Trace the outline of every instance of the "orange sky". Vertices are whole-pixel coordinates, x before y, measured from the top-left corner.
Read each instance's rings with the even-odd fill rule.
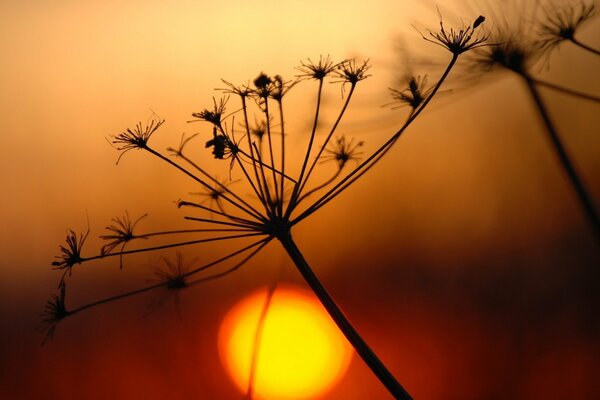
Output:
[[[183,294],[183,321],[177,321],[170,303],[146,319],[141,317],[151,296],[95,310],[60,325],[57,339],[40,349],[40,336],[33,332],[44,303],[54,291],[59,274],[49,266],[65,236],[65,227],[85,231],[87,215],[96,238],[111,219],[127,210],[133,215],[150,214],[146,228],[184,227],[172,202],[191,191],[189,182],[141,152],[131,152],[115,167],[118,154],[104,139],[156,113],[167,120],[154,142],[160,149],[177,143],[182,132],[210,135],[209,127],[186,123],[192,113],[210,105],[221,78],[236,82],[251,80],[261,71],[292,77],[299,61],[329,53],[336,60],[354,56],[371,59],[373,76],[360,87],[343,131],[366,141],[366,151],[391,133],[407,111],[380,107],[390,101],[386,91],[405,70],[395,50],[400,42],[438,61],[447,55],[423,43],[410,24],[436,28],[436,12],[416,1],[287,1],[235,2],[154,1],[96,2],[57,1],[28,4],[7,1],[0,5],[0,46],[4,55],[0,70],[0,106],[3,111],[0,208],[0,317],[0,398],[85,398],[178,397],[230,398],[236,393],[219,364],[216,348],[217,323],[240,296],[276,279],[282,266],[284,280],[301,284],[301,279],[276,244],[237,274]],[[598,327],[590,313],[599,306],[586,283],[597,282],[600,255],[545,137],[529,99],[518,81],[507,75],[470,90],[456,80],[449,83],[454,90],[434,102],[408,131],[388,157],[352,189],[293,231],[300,247],[354,322],[416,398],[487,398],[500,388],[510,388],[512,398],[541,398],[546,380],[556,381],[557,394],[580,388],[583,399],[598,366],[598,346],[592,339]],[[592,195],[600,202],[600,161],[597,104],[542,91],[548,107]],[[122,272],[114,262],[80,267],[73,276],[73,304],[143,284],[160,255],[132,257]],[[536,71],[543,78],[600,95],[599,59],[565,44],[551,60],[551,69]],[[327,398],[387,398],[365,366],[356,358],[345,381]],[[299,135],[311,115],[310,83],[290,97],[289,117]],[[597,18],[582,30],[581,39],[599,48]],[[339,88],[328,87],[327,108],[340,102]],[[192,260],[198,250],[189,248],[185,253]],[[98,390],[109,381],[112,388]]]

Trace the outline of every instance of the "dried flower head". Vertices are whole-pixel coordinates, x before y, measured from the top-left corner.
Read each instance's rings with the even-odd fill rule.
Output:
[[[64,269],[66,275],[67,271],[71,275],[71,269],[75,264],[79,264],[84,260],[81,254],[82,248],[89,234],[89,228],[86,233],[78,237],[77,233],[70,229],[68,229],[66,239],[66,245],[61,245],[60,248],[61,255],[55,257],[57,261],[52,262],[52,265],[56,267],[55,269]]]
[[[257,102],[258,104],[262,104],[272,95],[274,88],[273,79],[271,78],[262,71],[253,81],[254,87],[251,91],[251,94]]]
[[[365,144],[362,140],[354,144],[354,137],[347,142],[345,136],[341,136],[333,141],[324,151],[323,155],[321,158],[321,162],[325,162],[335,160],[338,164],[338,168],[341,170],[349,160],[358,160],[361,154],[363,153],[358,150]]]
[[[445,48],[454,55],[457,56],[467,51],[481,47],[486,45],[489,35],[479,29],[486,17],[480,16],[470,25],[465,27],[464,25],[459,29],[450,28],[449,30],[445,30],[442,18],[440,13],[440,30],[437,32],[429,31],[430,38],[419,32],[425,40]]]
[[[496,43],[476,51],[474,59],[476,64],[485,71],[498,67],[515,72],[523,76],[528,75],[531,67],[539,58],[541,53],[537,47],[529,42],[525,36],[519,33],[498,32]]]
[[[225,159],[229,158],[238,153],[239,149],[238,144],[231,139],[226,135],[222,133],[217,133],[216,127],[213,131],[213,138],[207,141],[204,148],[208,148],[212,147],[212,153],[215,159]]]
[[[203,120],[211,123],[217,127],[221,127],[222,120],[223,120],[226,107],[229,96],[225,96],[218,101],[213,97],[213,110],[205,109],[202,111],[197,113],[193,113],[192,116],[199,119],[199,120]]]
[[[127,152],[133,149],[143,149],[147,148],[147,143],[152,135],[165,121],[152,118],[146,126],[143,126],[141,122],[137,122],[135,129],[129,129],[113,137],[112,143],[118,146],[116,150],[123,151],[116,162],[118,163],[123,155]]]
[[[348,59],[338,64],[338,68],[335,70],[335,74],[340,80],[336,82],[351,83],[349,84],[354,85],[360,81],[365,79],[370,76],[366,73],[370,68],[369,61],[368,59],[363,61],[362,64],[357,64],[355,59]]]
[[[46,303],[40,324],[37,328],[38,331],[44,335],[43,344],[48,340],[53,338],[58,324],[59,322],[70,314],[66,307],[65,301],[66,293],[66,285],[64,280],[60,282],[59,289],[60,291],[58,295],[53,295],[51,299]]]
[[[249,85],[243,85],[237,86],[223,79],[220,80],[227,85],[227,88],[216,89],[225,93],[234,94],[241,97],[241,98],[245,98],[249,96],[252,92],[252,89],[250,89]]]
[[[550,51],[558,46],[563,40],[574,40],[575,34],[578,28],[584,23],[596,15],[596,9],[594,3],[587,3],[583,1],[577,5],[567,4],[557,4],[552,2],[544,8],[544,18],[538,21],[538,27],[539,39],[536,44],[542,49],[546,51]]]
[[[187,288],[189,284],[186,276],[189,270],[190,264],[184,263],[183,257],[180,253],[176,253],[176,261],[174,263],[163,257],[161,258],[164,264],[163,268],[157,268],[154,272],[155,278],[149,280],[162,286],[166,291],[164,290],[160,292],[153,298],[148,306],[148,314],[161,306],[168,297],[173,297],[175,302],[177,312],[178,316],[180,314],[179,297],[179,293],[182,289]]]
[[[267,133],[267,124],[265,120],[257,121],[256,122],[256,117],[254,126],[249,127],[250,134],[257,139],[258,139],[259,143],[262,142],[262,141],[264,137]]]
[[[172,156],[177,157],[183,157],[183,151],[188,142],[197,136],[199,134],[194,134],[190,136],[186,136],[185,132],[181,137],[180,142],[178,148],[170,147],[166,149]]]
[[[339,65],[340,64],[334,64],[329,55],[325,57],[321,56],[320,55],[318,63],[314,63],[309,57],[305,63],[301,61],[301,65],[297,69],[302,73],[297,76],[301,79],[313,79],[321,81],[327,76],[336,71]]]
[[[208,200],[209,202],[209,208],[213,209],[212,208],[215,203],[221,211],[223,211],[222,198],[225,193],[227,193],[228,189],[227,187],[231,184],[239,181],[240,180],[231,181],[227,179],[219,181],[215,177],[215,181],[212,186],[203,186],[204,192],[193,192],[189,194],[198,195],[205,198],[200,204],[202,204]]]
[[[166,267],[167,268],[159,268],[155,270],[155,274],[158,279],[158,281],[164,283],[165,287],[170,290],[178,290],[186,287],[187,285],[185,274],[189,269],[189,265],[186,265],[183,261],[183,257],[180,253],[176,253],[176,262],[174,263],[163,257],[162,259]]]
[[[101,251],[101,255],[109,254],[116,246],[121,245],[120,252],[123,252],[127,243],[132,240],[146,237],[135,235],[134,232],[135,227],[139,222],[140,220],[148,216],[148,214],[144,214],[134,221],[132,221],[127,211],[122,218],[118,217],[111,219],[115,223],[104,228],[111,232],[111,234],[101,235],[100,238],[109,242],[102,247]],[[120,259],[120,268],[123,268],[122,257],[122,253]]]
[[[415,111],[427,98],[433,89],[433,87],[427,87],[427,75],[421,76],[420,75],[415,77],[411,76],[406,87],[402,90],[390,88],[389,89],[393,99],[401,104],[391,108],[396,108],[408,105]]]
[[[290,89],[296,85],[299,81],[286,81],[279,75],[275,75],[272,79],[272,87],[270,95],[271,98],[279,102],[283,101],[282,100],[284,95],[288,93]]]

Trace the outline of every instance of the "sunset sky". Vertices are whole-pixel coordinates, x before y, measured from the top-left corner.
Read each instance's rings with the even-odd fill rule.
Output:
[[[89,310],[60,323],[55,338],[42,347],[43,336],[35,331],[46,301],[55,293],[61,272],[50,267],[69,229],[91,232],[85,248],[90,255],[103,245],[99,238],[113,219],[127,211],[133,217],[149,214],[139,225],[144,231],[196,228],[173,203],[197,190],[188,179],[142,151],[130,151],[115,165],[119,154],[106,139],[156,115],[167,120],[151,140],[157,150],[178,144],[182,133],[201,135],[194,144],[204,166],[216,166],[204,144],[212,136],[209,124],[190,124],[191,114],[210,106],[222,79],[244,85],[262,72],[292,79],[300,62],[326,55],[337,61],[349,58],[370,59],[372,76],[360,83],[340,132],[364,142],[365,155],[401,127],[409,110],[391,107],[388,89],[406,81],[407,73],[427,74],[433,84],[451,55],[418,34],[439,28],[438,4],[448,26],[466,24],[490,10],[512,22],[520,13],[497,0],[478,10],[474,2],[387,1],[118,1],[58,1],[0,3],[0,106],[3,111],[0,206],[0,399],[242,398],[219,359],[217,337],[221,321],[236,302],[258,288],[278,281],[307,288],[278,243],[273,243],[237,272],[182,292],[177,304],[166,293],[151,293]],[[293,229],[296,242],[333,297],[397,378],[416,399],[564,398],[591,399],[600,392],[599,294],[600,249],[550,145],[540,119],[521,81],[507,73],[480,74],[465,61],[455,69],[440,93],[382,161],[348,191]],[[561,137],[592,197],[600,204],[600,104],[540,89]],[[68,283],[68,305],[73,307],[148,284],[162,257],[174,259],[175,250],[126,257],[123,270],[116,259],[75,266]],[[600,97],[600,58],[566,43],[531,71],[543,79]],[[314,110],[316,83],[306,81],[291,91],[286,108],[292,157],[299,153]],[[386,399],[390,397],[358,357],[353,358],[346,376],[323,399]],[[220,244],[180,249],[186,261],[219,258],[230,248]],[[331,123],[342,99],[339,85],[325,85],[323,124]],[[581,27],[577,38],[599,49],[600,19],[596,17]],[[221,163],[215,173],[226,180],[229,169]],[[150,311],[157,298],[165,304]],[[242,175],[233,168],[233,181]],[[484,29],[495,27],[488,18]]]

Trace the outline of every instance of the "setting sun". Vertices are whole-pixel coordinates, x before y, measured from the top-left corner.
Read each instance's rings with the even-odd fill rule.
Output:
[[[277,288],[269,302],[267,288],[253,292],[235,305],[226,316],[221,326],[219,337],[219,348],[223,362],[236,385],[244,392],[248,389],[253,355],[255,359],[254,384],[254,397],[264,399],[305,399],[317,397],[329,389],[342,377],[348,366],[352,355],[350,346],[321,306],[311,294],[302,290],[288,286]],[[264,310],[266,311],[260,337],[254,350],[258,323]]]

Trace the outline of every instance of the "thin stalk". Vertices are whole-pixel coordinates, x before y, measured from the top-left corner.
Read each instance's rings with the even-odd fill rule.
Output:
[[[278,101],[278,106],[280,119],[281,129],[281,170],[282,176],[285,176],[285,132],[284,117],[282,101],[281,97]],[[279,215],[283,215],[284,184],[284,180],[282,178],[280,181],[280,196],[279,194],[281,200],[279,204]]]
[[[187,157],[181,153],[177,155],[209,179],[225,192],[229,194],[239,201],[251,210],[256,213],[256,216],[261,215],[260,212],[253,207],[230,189],[224,184],[209,174],[202,168],[192,160]],[[252,185],[253,183],[249,178],[248,180]],[[204,185],[210,190],[214,189]]]
[[[208,232],[212,233],[217,232],[236,232],[255,231],[251,228],[241,228],[237,229],[231,228],[223,228],[221,229],[188,229],[168,231],[153,232],[142,234],[136,235],[135,238],[150,238],[148,237],[167,235],[173,234],[196,233]]]
[[[261,245],[254,250],[247,256],[241,261],[237,263],[233,266],[224,271],[205,277],[197,279],[197,280],[190,282],[188,286],[191,286],[200,283],[220,278],[229,274],[237,270],[259,252],[272,240],[272,236],[262,240],[249,246],[242,251],[244,251],[259,244]]]
[[[197,240],[174,243],[150,247],[136,249],[105,254],[89,257],[83,257],[78,261],[80,263],[117,256],[133,254],[143,252],[161,250],[171,248],[184,246],[203,243],[221,241],[225,240],[264,235],[262,232],[254,232],[256,233],[251,233],[235,235],[201,239]]]
[[[243,109],[244,122],[250,155],[250,157],[252,164],[256,180],[256,184],[260,192],[258,196],[262,204],[266,206],[266,200],[265,193],[260,180],[257,167],[255,158],[254,153],[253,142],[252,144],[250,129],[248,119],[248,115],[246,101],[246,96],[241,96],[242,103]]]
[[[296,182],[293,178],[284,175],[279,171],[275,168],[274,161],[272,144],[270,132],[270,120],[268,110],[268,103],[265,99],[266,114],[267,122],[267,132],[271,165],[264,163],[259,159],[252,161],[257,162],[268,169],[272,171],[273,175],[274,183],[275,187],[277,187],[276,174],[279,174],[286,178],[295,183]],[[251,158],[251,156],[238,146],[236,144],[236,151],[234,154],[238,153],[243,155],[248,158]],[[222,135],[229,138],[229,136],[224,128],[219,124],[218,128]],[[234,142],[233,138],[229,141]]]
[[[352,83],[349,91],[345,101],[341,110],[329,133],[318,152],[306,176],[306,177],[299,190],[299,195],[303,191],[305,186],[309,179],[321,155],[322,154],[338,126],[347,109],[355,89],[357,83]]]
[[[182,277],[186,277],[190,276],[207,269],[226,260],[244,252],[256,246],[260,245],[255,251],[251,253],[251,256],[255,254],[263,248],[267,244],[272,240],[272,237],[267,237],[244,247],[236,251],[209,263],[197,268],[191,270],[182,275]],[[211,279],[215,276],[209,276],[211,277],[200,278],[203,280]],[[233,268],[239,268],[239,263],[232,267]],[[241,261],[246,262],[248,259],[248,257]]]
[[[592,53],[600,56],[600,50],[593,48],[581,42],[574,37],[570,37],[569,40],[574,44],[582,48],[583,49]]]
[[[204,186],[209,189],[213,189],[212,187],[201,179],[200,179],[181,166],[150,147],[146,146],[144,149],[164,161],[173,166],[191,178]],[[251,207],[249,209],[242,205],[232,200],[225,195],[221,195],[222,198],[236,207],[241,210],[254,217],[259,221],[265,222],[264,217],[259,213]]]
[[[265,192],[267,212],[270,217],[275,214],[273,203],[266,177],[263,167],[263,161],[262,163],[261,153],[257,147],[256,149],[256,145],[257,144],[253,143],[258,158],[258,162],[260,174],[262,181],[263,188]],[[277,188],[274,189],[277,190]]]
[[[389,139],[364,161],[341,180],[332,188],[319,199],[292,221],[293,226],[316,211],[341,193],[374,165],[391,147],[412,122],[416,119],[425,108],[437,92],[449,74],[458,59],[459,54],[454,54],[441,77],[436,84],[429,95],[418,109],[412,112],[401,128]]]
[[[301,187],[308,162],[311,152],[317,128],[321,104],[322,93],[323,83],[323,79],[319,79],[319,85],[317,95],[317,99],[314,119],[308,146],[298,179],[298,182],[294,186],[294,187],[287,210],[286,209],[285,219],[287,219],[293,210]]]
[[[268,104],[268,97],[263,100],[265,101],[264,105],[265,109],[264,110],[266,121],[266,125],[268,144],[269,153],[272,173],[273,183],[273,187],[275,195],[276,204],[279,203],[278,198],[279,197],[278,192],[278,184],[277,177],[275,173],[276,170],[274,157],[272,140],[271,135],[271,127],[269,109]],[[276,214],[278,210],[274,210]]]
[[[254,395],[255,379],[256,372],[260,351],[260,347],[262,335],[266,318],[275,290],[277,286],[277,282],[276,282],[270,286],[267,292],[267,296],[262,306],[253,340],[252,352],[246,396],[247,399],[252,400]]]
[[[395,399],[410,400],[412,398],[400,384],[380,360],[356,330],[337,305],[312,270],[293,240],[289,231],[278,237],[278,238],[284,248],[309,286],[313,291],[343,334],[366,364]]]
[[[341,173],[342,169],[343,168],[338,168],[338,169],[334,175],[323,183],[305,193],[302,194],[298,199],[297,204],[301,204],[302,200],[306,198],[317,191],[322,189],[330,184],[335,181],[336,177],[337,179]]]
[[[162,287],[167,285],[167,283],[162,282],[134,290],[112,296],[86,304],[72,310],[68,310],[68,316],[72,315],[87,309],[104,304],[126,298]],[[267,238],[261,240],[218,259],[188,272],[182,275],[183,278],[190,276],[224,261],[250,249],[260,244],[261,246],[253,252],[247,257],[242,260],[241,263],[247,262],[251,256],[255,254],[267,244],[272,238]],[[213,276],[203,278],[203,280],[194,281],[193,284],[213,278]],[[239,268],[240,262],[233,267]]]
[[[206,218],[186,216],[185,215],[184,219],[194,221],[201,222],[205,222],[213,224],[244,228],[251,228],[250,230],[256,231],[256,230],[261,228],[264,225],[255,225],[255,229],[247,224],[236,223],[232,222],[215,220]]]
[[[260,157],[256,160],[253,160],[262,166],[263,166],[274,173],[273,174],[281,175],[284,178],[294,183],[298,182],[297,181],[291,177],[287,175],[281,174],[283,173],[275,168],[275,167],[268,164],[262,162]],[[238,153],[241,154],[247,158],[250,158],[251,156],[243,150],[239,148],[238,149]]]
[[[231,220],[242,224],[246,224],[249,227],[260,227],[261,225],[254,222],[255,221],[248,220],[244,218],[233,216],[228,214],[223,211],[218,211],[212,208],[205,206],[201,204],[187,201],[179,201],[178,206],[181,207],[186,206],[198,208],[224,217]]]
[[[584,212],[596,235],[596,239],[600,240],[600,218],[596,210],[593,202],[570,159],[543,101],[533,80],[525,75],[523,77],[546,128],[546,130],[563,169],[566,174]]]
[[[532,78],[530,78],[533,82],[539,86],[542,86],[571,96],[580,98],[596,102],[600,102],[600,97],[595,96],[575,90],[556,84]]]

